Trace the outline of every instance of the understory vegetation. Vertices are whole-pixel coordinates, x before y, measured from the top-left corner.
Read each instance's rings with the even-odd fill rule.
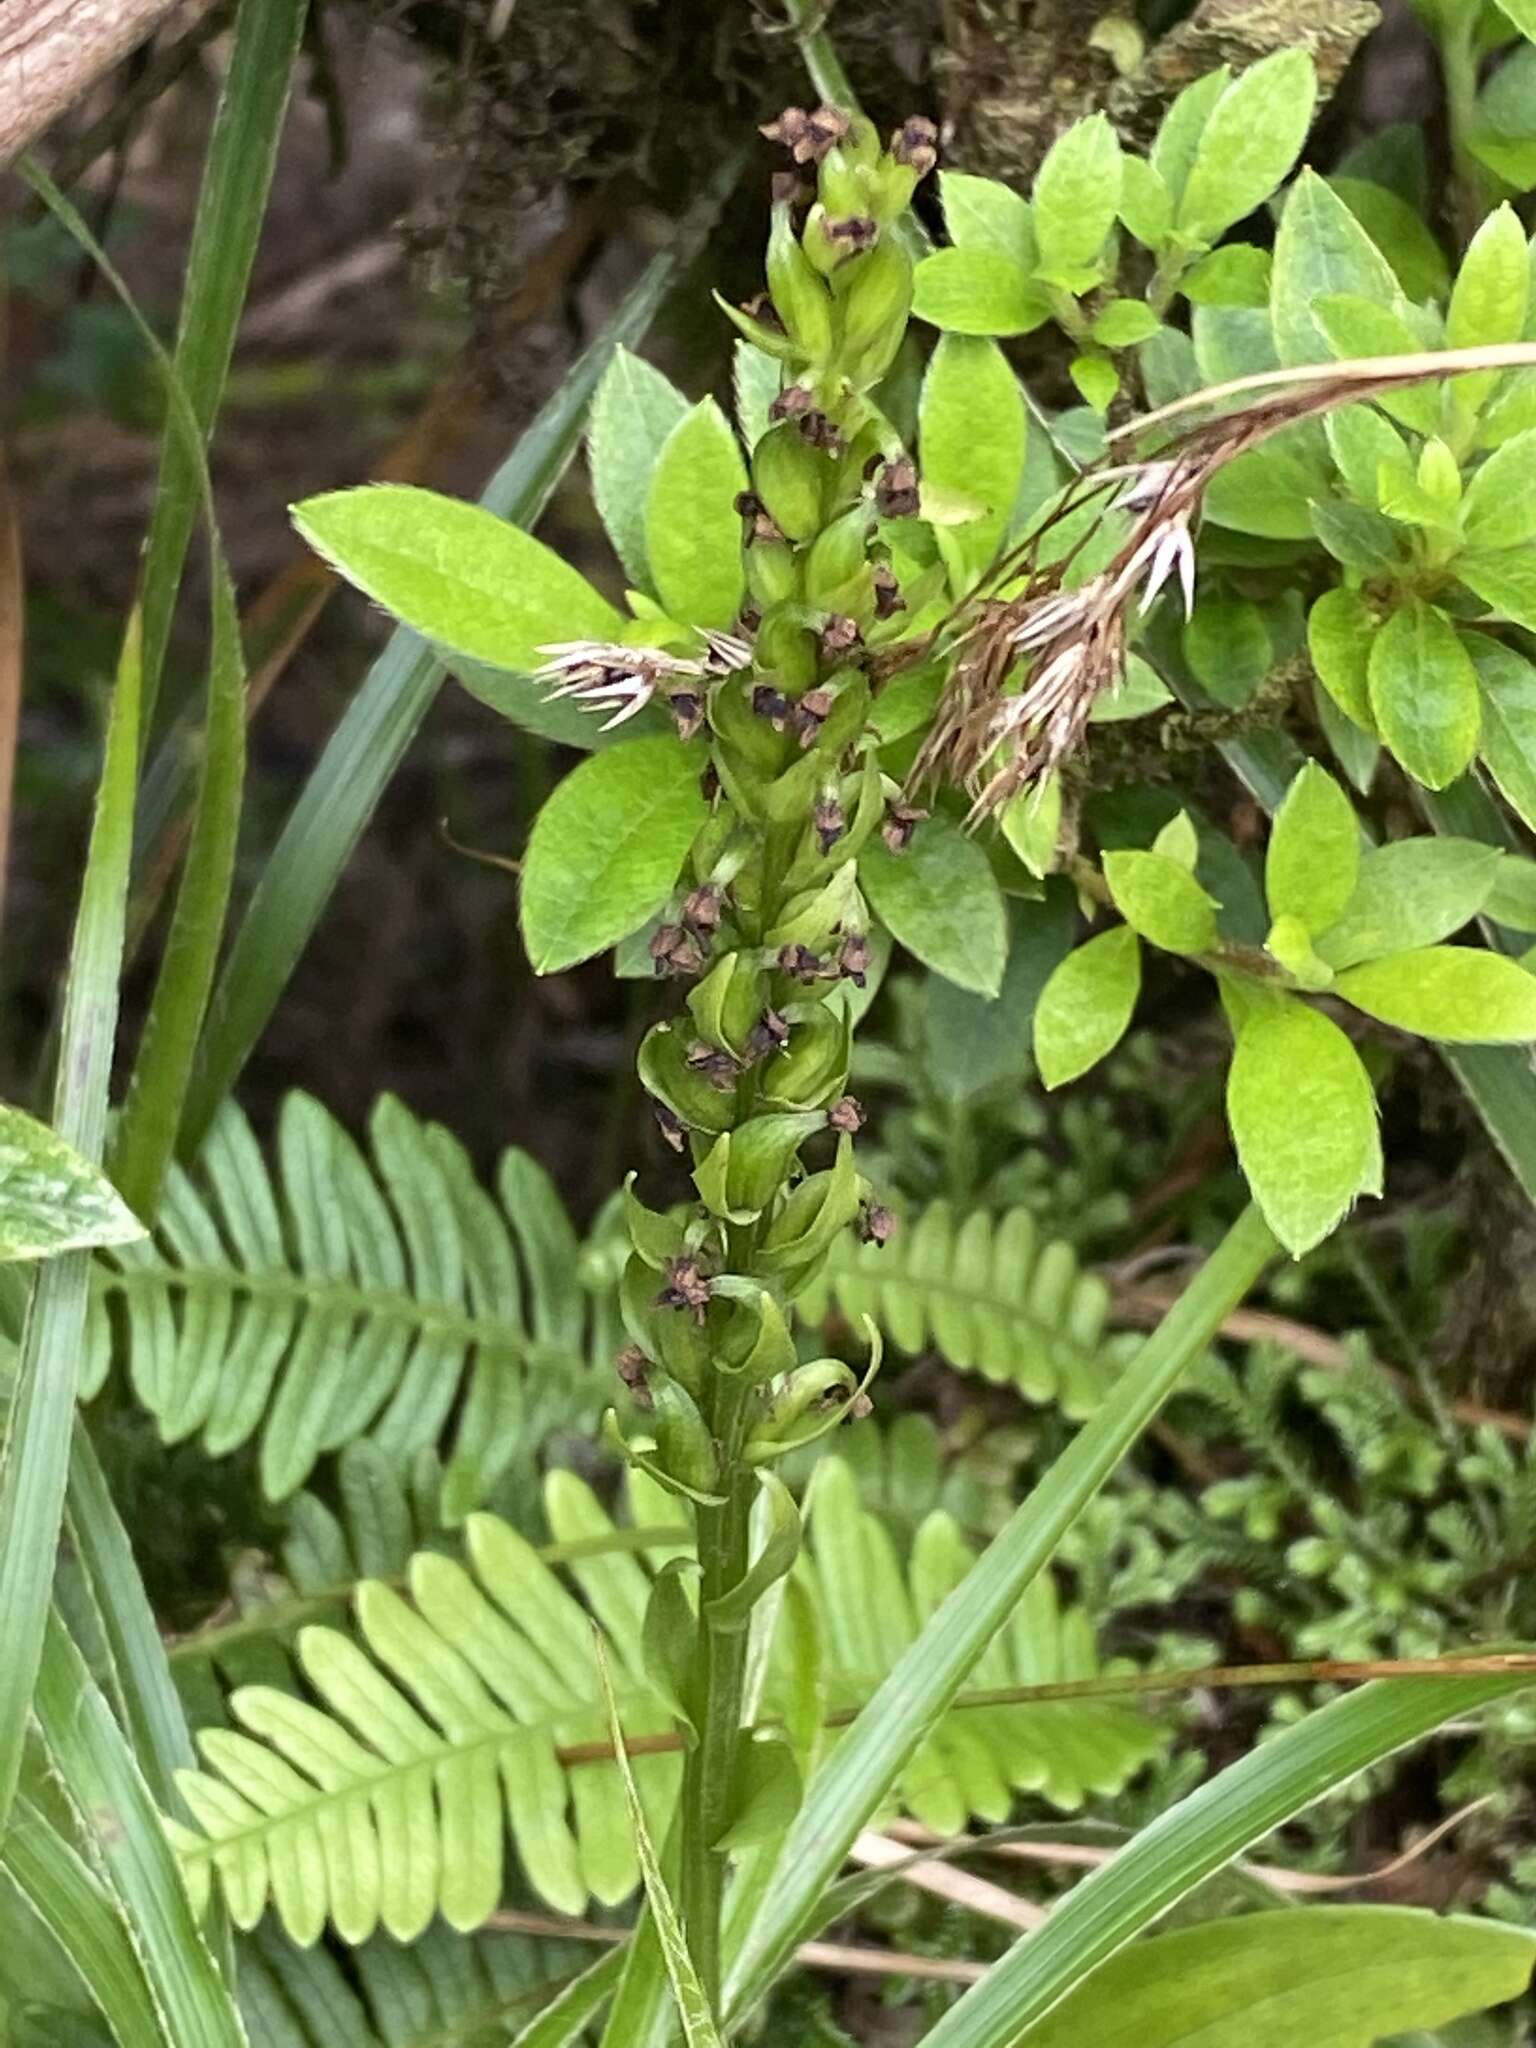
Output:
[[[6,273],[30,367],[15,408],[20,523],[73,429],[142,443],[147,528],[108,605],[72,610],[34,569],[20,714],[22,567],[0,551],[0,759],[21,732],[0,1136],[0,2043],[22,2048],[669,2048],[748,2043],[1519,2048],[1536,2004],[1536,239],[1536,5],[1428,0],[1377,33],[1370,7],[1213,33],[1213,6],[1095,15],[1083,29],[980,4],[893,16],[893,56],[857,7],[713,24],[719,97],[706,120],[677,27],[544,7],[406,10],[388,26],[296,0],[242,0],[129,71],[127,126],[68,124],[17,165]],[[258,346],[307,299],[250,300],[302,98],[338,153],[371,119],[332,42],[401,33],[434,65],[439,185],[414,218],[416,328],[333,403],[404,430],[347,465],[320,439],[287,510],[300,550],[258,596],[245,561],[267,415],[298,387]],[[134,127],[204,61],[215,90],[174,308],[136,220]],[[1384,121],[1360,83],[1401,46],[1432,84],[1432,111]],[[536,254],[486,243],[496,193],[550,214]],[[510,447],[442,445],[533,377]],[[267,735],[302,682],[337,714],[297,746]],[[602,208],[640,183],[639,230],[592,255]],[[509,81],[531,93],[523,159],[491,115]],[[565,326],[542,382],[525,325]],[[677,133],[630,101],[677,92]]]

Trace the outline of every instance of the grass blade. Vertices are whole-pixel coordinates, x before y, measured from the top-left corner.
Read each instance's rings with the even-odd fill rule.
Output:
[[[210,434],[219,407],[262,222],[307,9],[307,0],[243,0],[236,17],[230,61],[211,134],[188,255],[174,354],[175,370],[199,432],[196,447],[189,449],[173,415],[167,416],[142,580],[146,737],[153,712],[187,547],[203,496],[196,454]]]
[[[573,1980],[531,2021],[513,2038],[508,2048],[573,2048],[612,1995],[623,1969],[626,1951],[616,1947]]]
[[[388,782],[438,693],[445,672],[418,636],[400,627],[369,671],[321,756],[260,878],[214,994],[179,1142],[182,1157],[195,1153],[221,1101],[230,1090],[270,1016]],[[641,341],[671,283],[707,233],[737,173],[735,159],[706,193],[669,248],[653,260],[612,319],[579,360],[484,489],[480,503],[500,516],[531,528],[577,449],[590,399],[615,348]]]
[[[34,1706],[36,1722],[53,1776],[69,1799],[101,1877],[127,1923],[170,2042],[206,2048],[245,2048],[245,2034],[232,1999],[194,1916],[163,1825],[122,1732],[56,1612],[49,1617]]]
[[[925,2048],[1024,2048],[1028,2029],[1090,1972],[1198,1884],[1272,1829],[1347,1779],[1451,1719],[1529,1685],[1528,1676],[1384,1680],[1335,1700],[1250,1753],[1162,1815],[1055,1907],[1043,1928],[1017,1943],[925,2038]]]
[[[28,1709],[41,1655],[64,1495],[87,1299],[90,1254],[78,1251],[45,1263],[37,1273],[24,1326],[0,1463],[0,1777],[0,1830],[8,1813],[18,1780]],[[140,640],[136,615],[127,633],[112,700],[104,757],[66,986],[53,1121],[61,1136],[92,1162],[101,1160],[117,1017],[140,726]]]
[[[730,1927],[735,1953],[727,1984],[728,2010],[737,2017],[752,2004],[792,1955],[824,1889],[833,1881],[851,1845],[900,1772],[959,1691],[969,1670],[1033,1579],[1047,1565],[1062,1537],[1160,1407],[1184,1371],[1262,1272],[1277,1248],[1256,1209],[1246,1210],[1164,1319],[1107,1400],[1086,1424],[895,1665],[815,1778],[781,1853],[774,1882],[757,1904],[747,1928]]]
[[[15,1805],[0,1859],[28,1906],[69,1957],[123,2048],[164,2048],[165,2037],[127,1931],[110,1897],[70,1844],[30,1802],[21,1797]]]

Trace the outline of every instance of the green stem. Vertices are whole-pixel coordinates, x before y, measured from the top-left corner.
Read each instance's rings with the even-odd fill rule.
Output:
[[[1471,241],[1484,211],[1484,186],[1481,168],[1470,150],[1468,139],[1476,123],[1478,68],[1475,25],[1479,9],[1467,6],[1449,10],[1439,39],[1453,172],[1453,222],[1459,243],[1464,247]]]

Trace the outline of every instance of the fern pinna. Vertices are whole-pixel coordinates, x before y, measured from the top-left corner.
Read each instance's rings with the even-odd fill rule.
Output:
[[[655,1545],[637,1551],[577,1476],[556,1470],[544,1486],[549,1531],[566,1559],[558,1569],[499,1517],[472,1514],[464,1530],[465,1560],[422,1550],[405,1565],[403,1589],[374,1578],[355,1588],[355,1634],[313,1625],[297,1633],[296,1663],[319,1705],[275,1685],[241,1686],[229,1701],[237,1727],[201,1732],[206,1769],[183,1774],[180,1787],[197,1825],[170,1824],[195,1896],[217,1880],[237,1925],[252,1927],[270,1904],[294,1940],[313,1943],[328,1920],[349,1943],[384,1929],[398,1940],[414,1940],[438,1913],[461,1930],[483,1925],[503,1897],[507,1835],[525,1883],[565,1912],[626,1899],[639,1874],[617,1771],[609,1753],[592,1629],[600,1628],[649,1823],[663,1836],[677,1797],[681,1764],[677,1717],[657,1682],[644,1619],[657,1577],[692,1545],[666,1536],[680,1505],[639,1472],[629,1473],[630,1526],[656,1531]],[[972,1549],[947,1513],[928,1515],[904,1561],[840,1459],[826,1460],[812,1490],[810,1543],[757,1631],[765,1666],[757,1719],[762,1741],[806,1741],[794,1674],[818,1669],[817,1719],[858,1703],[975,1560]],[[953,1708],[901,1778],[899,1808],[934,1829],[953,1833],[973,1816],[1000,1821],[1023,1791],[1066,1811],[1119,1787],[1164,1745],[1164,1731],[1134,1708],[1110,1703]],[[1092,1674],[1100,1667],[1090,1622],[1040,1578],[976,1669],[976,1685],[991,1690]]]
[[[618,1340],[600,1302],[582,1283],[578,1240],[548,1176],[524,1153],[510,1149],[499,1164],[496,1201],[478,1182],[463,1146],[440,1126],[419,1121],[395,1097],[381,1097],[369,1121],[372,1161],[314,1098],[295,1092],[284,1101],[276,1135],[277,1175],[270,1175],[248,1122],[232,1103],[223,1108],[193,1172],[172,1173],[153,1239],[127,1246],[96,1268],[83,1392],[101,1388],[118,1338],[134,1391],[170,1442],[199,1433],[210,1455],[223,1455],[259,1435],[262,1487],[279,1501],[303,1485],[320,1457],[369,1432],[396,1464],[437,1443],[451,1416],[456,1418],[444,1500],[451,1516],[484,1499],[510,1446],[539,1422],[529,1403],[565,1394],[568,1406],[595,1416],[600,1380]]]

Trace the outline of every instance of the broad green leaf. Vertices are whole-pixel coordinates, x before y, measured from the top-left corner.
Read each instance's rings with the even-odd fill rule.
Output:
[[[1477,677],[1472,662],[1446,615],[1434,607],[1415,601],[1392,614],[1375,639],[1369,661],[1370,704],[1382,738],[1407,771],[1430,789],[1443,789],[1467,768],[1476,750],[1480,723]]]
[[[645,508],[652,475],[664,443],[689,409],[687,399],[653,366],[621,346],[617,348],[594,397],[588,432],[588,454],[594,497],[608,535],[633,586],[646,591],[653,589],[646,547]],[[737,342],[737,357],[750,345]],[[776,389],[777,365],[772,365]]]
[[[1144,716],[1172,701],[1172,693],[1159,675],[1143,657],[1132,652],[1127,658],[1124,678],[1116,690],[1098,699],[1090,714],[1090,723],[1113,723]]]
[[[701,752],[667,735],[613,747],[579,764],[554,791],[535,820],[522,871],[521,922],[529,959],[538,974],[557,973],[615,944],[651,916],[668,897],[708,809],[700,788]]]
[[[1295,917],[1309,933],[1318,934],[1335,922],[1354,893],[1360,862],[1360,827],[1351,801],[1337,782],[1313,761],[1296,775],[1274,819],[1266,860],[1265,887],[1272,918]]]
[[[496,668],[526,672],[542,665],[545,644],[582,639],[613,641],[622,625],[619,615],[579,573],[533,536],[478,506],[412,485],[374,485],[311,497],[293,509],[294,522],[302,536],[349,581],[415,631],[448,651],[467,654]]]
[[[1140,941],[1128,924],[1100,934],[1075,949],[1055,968],[1037,1003],[1034,1022],[1034,1056],[1042,1081],[1050,1089],[1081,1076],[1112,1050],[1127,1029],[1139,993],[1141,973]]]
[[[1326,417],[1325,430],[1330,451],[1352,496],[1371,509],[1380,507],[1382,475],[1414,475],[1407,445],[1395,427],[1371,404],[1350,404],[1335,409]]]
[[[999,813],[999,825],[1005,840],[1033,876],[1041,880],[1050,873],[1055,865],[1062,815],[1063,795],[1060,775],[1053,771],[1007,802]]]
[[[1458,931],[1485,907],[1503,857],[1497,848],[1469,839],[1439,836],[1404,839],[1364,852],[1355,889],[1335,922],[1315,935],[1318,955],[1334,969],[1345,969],[1380,956],[1430,946]]]
[[[1350,783],[1362,796],[1369,793],[1380,761],[1381,749],[1378,741],[1367,731],[1363,730],[1346,715],[1322,686],[1316,684],[1311,695],[1317,720],[1334,758]]]
[[[1396,309],[1351,291],[1322,294],[1312,307],[1312,316],[1334,355],[1343,358],[1421,353],[1422,341]],[[1439,388],[1428,384],[1378,393],[1375,402],[1385,412],[1421,434],[1436,432],[1442,410]]]
[[[968,495],[985,507],[981,517],[966,523],[958,532],[965,557],[976,575],[991,562],[1005,533],[1024,468],[1027,422],[1019,381],[995,342],[962,334],[948,334],[936,346],[923,382],[919,419],[919,444],[924,485]]]
[[[1208,254],[1180,278],[1179,289],[1192,305],[1267,311],[1271,287],[1272,259],[1269,251],[1244,243],[1228,243]]]
[[[1417,304],[1442,299],[1450,286],[1450,271],[1444,252],[1421,212],[1385,185],[1362,178],[1334,175],[1328,181],[1391,265],[1405,297]]]
[[[1466,1044],[1522,1043],[1536,1038],[1536,977],[1508,956],[1468,947],[1436,945],[1396,954],[1348,969],[1337,977],[1337,993],[1378,1021],[1435,1040]]]
[[[1466,252],[1453,286],[1446,318],[1446,347],[1455,348],[1519,340],[1523,332],[1529,292],[1530,262],[1524,230],[1510,205],[1500,205],[1483,220]],[[1498,383],[1499,371],[1469,373],[1454,380],[1455,393],[1475,411]]]
[[[1181,863],[1163,854],[1134,850],[1109,851],[1103,858],[1104,875],[1113,901],[1130,926],[1153,944],[1171,953],[1198,954],[1217,943],[1216,903]]]
[[[1524,370],[1506,373],[1500,389],[1481,411],[1476,427],[1475,446],[1481,449],[1491,449],[1536,425],[1536,371]]]
[[[1146,159],[1133,154],[1123,155],[1119,211],[1120,219],[1135,239],[1154,252],[1159,251],[1167,241],[1173,225],[1173,205],[1170,193],[1154,166]]]
[[[1149,158],[1175,206],[1181,198],[1199,149],[1201,137],[1214,109],[1231,81],[1230,67],[1222,65],[1183,88],[1172,101],[1160,125]]]
[[[957,249],[991,251],[1030,273],[1035,265],[1036,249],[1029,203],[1005,184],[988,178],[943,168],[938,175],[941,201],[948,240]]]
[[[1495,549],[1512,547],[1536,538],[1536,426],[1502,444],[1481,466],[1467,486],[1464,503],[1465,538],[1469,547]]]
[[[1100,346],[1111,349],[1123,349],[1145,342],[1161,330],[1161,322],[1151,308],[1140,299],[1123,298],[1112,301],[1091,322],[1092,337]]]
[[[1327,361],[1333,350],[1316,317],[1315,302],[1328,295],[1352,294],[1389,309],[1397,305],[1398,290],[1392,269],[1342,200],[1317,173],[1304,168],[1292,188],[1276,234],[1271,309],[1275,342],[1282,364]]]
[[[1369,508],[1337,500],[1318,499],[1310,505],[1310,522],[1314,535],[1334,558],[1347,568],[1368,576],[1383,576],[1395,582],[1401,580],[1400,571],[1406,566],[1407,554],[1400,530],[1382,514]]]
[[[1205,495],[1206,510],[1213,521],[1234,531],[1268,539],[1309,540],[1313,530],[1311,506],[1330,487],[1331,475],[1321,443],[1295,437],[1293,429],[1219,467]]]
[[[1184,1929],[1120,1951],[1016,2042],[1022,2048],[1215,2048],[1370,2048],[1388,2033],[1435,2026],[1521,1995],[1536,1963],[1536,1934],[1487,1921],[1390,1906],[1316,1906],[1250,1914]]]
[[[940,250],[918,262],[914,276],[913,310],[916,316],[952,333],[976,336],[1004,336],[1028,333],[1043,324],[1049,316],[1049,303],[1020,264],[988,247],[970,246]]]
[[[1528,827],[1536,831],[1536,668],[1525,657],[1485,633],[1468,633],[1463,642],[1472,655],[1482,695],[1481,755],[1502,794]]]
[[[1198,241],[1210,242],[1262,204],[1290,172],[1306,138],[1316,99],[1316,73],[1306,48],[1281,49],[1243,72],[1222,92],[1204,125],[1175,216],[1180,232]]]
[[[1077,919],[1070,891],[1063,882],[1048,890],[1041,901],[1015,900],[1009,904],[1009,958],[997,997],[985,998],[959,988],[941,976],[931,974],[923,978],[920,1001],[924,1071],[941,1095],[960,1103],[1005,1080],[1022,1085],[1029,1073],[1031,1033],[1036,1004],[1050,975],[1072,946]]]
[[[1358,726],[1374,734],[1375,722],[1370,703],[1368,676],[1371,651],[1380,625],[1375,614],[1359,592],[1339,587],[1324,593],[1314,604],[1308,618],[1308,649],[1318,678],[1340,709]]]
[[[1183,629],[1182,642],[1185,659],[1197,680],[1218,702],[1235,708],[1248,703],[1273,665],[1273,643],[1263,612],[1251,599],[1214,592],[1201,593]]]
[[[1487,916],[1493,922],[1524,933],[1536,932],[1536,862],[1518,855],[1503,855],[1499,859],[1485,905]]]
[[[1121,146],[1105,114],[1097,112],[1066,129],[1050,148],[1036,176],[1032,192],[1033,216],[1041,269],[1045,272],[1069,273],[1093,264],[1113,226],[1120,202]]]
[[[145,1236],[146,1231],[102,1171],[46,1126],[12,1107],[0,1104],[0,1261],[47,1258],[67,1250],[130,1242]]]
[[[746,468],[736,438],[715,400],[707,397],[699,401],[672,430],[656,460],[645,505],[645,543],[657,594],[669,614],[694,626],[724,630],[734,623],[745,590],[740,518],[735,501],[748,485]]]
[[[1092,353],[1084,353],[1073,358],[1068,365],[1069,375],[1085,403],[1098,413],[1105,413],[1120,389],[1119,371],[1106,356]]]
[[[1536,551],[1511,549],[1494,551],[1470,551],[1455,558],[1454,572],[1463,584],[1488,605],[1495,616],[1536,632]]]
[[[1240,1164],[1269,1227],[1295,1258],[1303,1255],[1330,1234],[1361,1193],[1381,1193],[1382,1163],[1375,1099],[1366,1070],[1345,1034],[1326,1016],[1297,999],[1286,997],[1254,1003],[1240,1024],[1227,1086],[1227,1113]]]
[[[998,993],[1007,959],[1008,939],[1004,901],[985,854],[975,841],[943,814],[936,814],[919,825],[905,853],[893,854],[875,839],[859,858],[859,880],[871,905],[894,938],[924,964],[962,988],[992,997]]]

